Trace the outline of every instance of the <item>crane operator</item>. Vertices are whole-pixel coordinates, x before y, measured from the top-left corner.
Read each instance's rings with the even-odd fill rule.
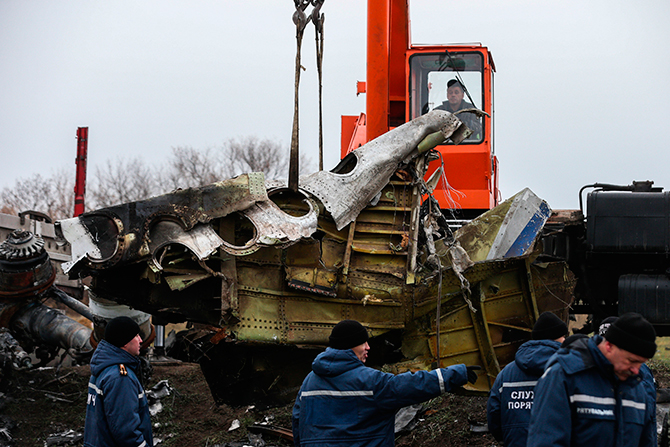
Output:
[[[474,108],[474,105],[464,100],[464,88],[460,81],[456,79],[450,79],[447,84],[447,100],[434,109],[443,110],[454,113],[460,110]],[[476,114],[468,112],[464,112],[457,115],[458,118],[476,135],[481,133],[482,127],[481,123]]]

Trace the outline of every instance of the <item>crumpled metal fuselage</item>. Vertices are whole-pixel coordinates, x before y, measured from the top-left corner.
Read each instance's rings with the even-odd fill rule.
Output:
[[[208,324],[219,332],[213,339],[305,346],[326,346],[332,326],[344,318],[358,319],[373,335],[399,334],[403,357],[388,367],[397,371],[458,363],[481,364],[485,370],[473,388],[487,391],[501,366],[512,360],[517,346],[527,339],[539,311],[554,310],[566,317],[574,283],[564,263],[535,265],[535,245],[550,209],[528,189],[452,234],[444,222],[423,178],[432,153],[417,150],[421,142],[436,131],[459,143],[467,130],[457,118],[445,111],[434,111],[392,130],[348,155],[334,170],[301,177],[299,194],[263,180],[262,174],[247,174],[201,188],[176,191],[157,197],[94,211],[58,223],[62,236],[72,244],[73,261],[63,268],[73,275],[92,275],[92,290],[100,297],[123,303],[173,322],[188,320]]]

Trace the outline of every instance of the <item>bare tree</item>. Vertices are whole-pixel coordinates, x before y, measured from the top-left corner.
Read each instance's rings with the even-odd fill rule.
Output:
[[[129,160],[118,159],[114,162],[107,160],[104,168],[96,167],[94,180],[87,192],[87,202],[91,204],[86,209],[95,209],[148,198],[161,192],[158,187],[155,170],[147,166],[141,158],[137,157]]]
[[[25,179],[18,179],[13,188],[5,187],[0,193],[0,200],[2,204],[2,212],[13,214],[29,210],[42,212],[54,219],[60,219],[71,217],[73,213],[74,199],[74,175],[63,168],[52,173],[51,177],[45,178],[39,174],[35,174]]]
[[[133,201],[141,200],[179,188],[198,187],[250,172],[263,172],[268,180],[288,178],[289,149],[278,142],[254,137],[227,140],[219,149],[207,148],[200,150],[189,147],[173,147],[172,156],[163,168],[148,167],[141,158],[107,160],[103,167],[96,166],[95,174],[87,186],[85,207],[87,211]],[[33,210],[45,213],[56,219],[72,217],[74,204],[74,174],[63,168],[47,179],[36,173],[32,177],[17,180],[13,188],[4,187],[0,193],[0,208],[1,212],[17,214],[22,211]],[[303,155],[300,160],[301,173],[311,170],[311,160]]]
[[[61,168],[51,177],[52,185],[52,192],[55,203],[55,213],[54,218],[57,219],[72,217],[74,213],[74,201],[75,169]]]
[[[161,170],[159,181],[162,190],[167,191],[179,188],[197,187],[234,177],[244,173],[255,172],[263,172],[267,179],[286,179],[288,175],[289,153],[288,147],[284,147],[281,143],[267,139],[259,139],[255,137],[248,137],[236,139],[229,139],[219,148],[196,149],[191,147],[176,147],[172,149],[172,157],[168,160],[166,169]],[[311,168],[311,160],[303,155],[300,160],[301,172],[308,172]]]
[[[221,163],[228,177],[232,177],[249,172],[263,172],[267,179],[284,179],[288,178],[289,158],[289,147],[284,147],[281,143],[268,139],[259,139],[253,136],[240,139],[230,139],[225,142],[221,151]],[[308,172],[311,167],[311,160],[303,154],[300,158],[301,173]]]
[[[222,179],[220,164],[220,158],[215,156],[211,148],[207,148],[203,150],[198,150],[191,147],[174,147],[172,150],[172,156],[167,163],[167,169],[161,171],[159,182],[163,190],[167,191],[179,188],[197,187],[216,182]]]

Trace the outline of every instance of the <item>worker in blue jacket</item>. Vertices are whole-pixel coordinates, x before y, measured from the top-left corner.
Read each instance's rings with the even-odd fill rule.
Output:
[[[139,357],[142,340],[138,324],[129,317],[117,317],[107,323],[104,336],[93,355],[91,361],[91,376],[88,387],[88,397],[84,436],[84,447],[153,447],[152,429],[147,399],[143,388],[138,378],[140,364]]]
[[[653,326],[638,313],[626,313],[611,324],[604,336],[596,335],[592,338],[577,339],[568,348],[560,349],[549,361],[545,372],[536,386],[527,443],[527,447],[550,446],[618,446],[654,446],[656,426],[653,406],[648,405],[649,394],[639,373],[642,365],[656,353],[655,332]]]
[[[514,362],[509,363],[497,376],[491,390],[487,405],[488,428],[496,440],[504,442],[505,447],[525,447],[527,438],[535,385],[544,372],[547,361],[560,347],[568,332],[568,327],[558,316],[550,312],[545,312],[540,315],[532,329],[532,340],[528,341],[521,345],[517,351]]]
[[[648,396],[647,403],[652,409],[652,414],[656,415],[656,401],[657,397],[656,382],[652,372],[646,364],[642,364],[639,371],[639,376],[642,381]],[[611,324],[617,320],[618,316],[611,316],[603,319],[599,327],[598,334],[603,337],[604,337]],[[653,437],[653,442],[656,446],[658,434],[656,430],[654,430]]]
[[[343,320],[334,327],[329,338],[330,347],[316,357],[312,365],[312,370],[302,384],[293,409],[293,433],[295,446],[394,446],[394,424],[395,414],[400,408],[428,400],[468,382],[475,383],[477,379],[476,366],[467,367],[462,364],[430,371],[421,371],[395,375],[364,366],[369,350],[367,330],[358,322],[353,320]]]

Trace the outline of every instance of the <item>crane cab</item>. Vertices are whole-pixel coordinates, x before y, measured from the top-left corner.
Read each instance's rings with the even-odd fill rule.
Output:
[[[443,211],[452,217],[470,219],[497,205],[499,201],[498,182],[498,162],[493,149],[493,77],[495,70],[492,56],[487,48],[479,44],[461,45],[412,45],[410,41],[408,0],[368,0],[368,11],[375,11],[368,18],[366,82],[358,82],[357,94],[366,93],[366,111],[358,116],[342,116],[341,157],[386,132],[429,111],[442,106],[447,99],[447,86],[454,79],[463,85],[464,100],[489,115],[477,119],[471,114],[458,114],[468,127],[475,127],[471,136],[459,145],[446,144],[436,147],[441,157],[432,162],[427,175],[442,167],[443,175],[434,193]]]
[[[424,47],[412,48],[407,54],[407,120],[413,119],[431,110],[438,108],[457,113],[458,107],[451,104],[461,98],[460,109],[473,107],[489,114],[479,118],[474,113],[460,112],[457,116],[474,132],[459,145],[449,143],[436,147],[441,157],[430,165],[428,176],[441,166],[444,173],[435,195],[442,209],[451,211],[457,216],[470,219],[498,205],[498,191],[497,176],[498,162],[493,150],[493,103],[492,98],[494,66],[491,54],[485,47],[480,46],[460,47]],[[447,97],[447,90],[452,90],[452,98]]]

